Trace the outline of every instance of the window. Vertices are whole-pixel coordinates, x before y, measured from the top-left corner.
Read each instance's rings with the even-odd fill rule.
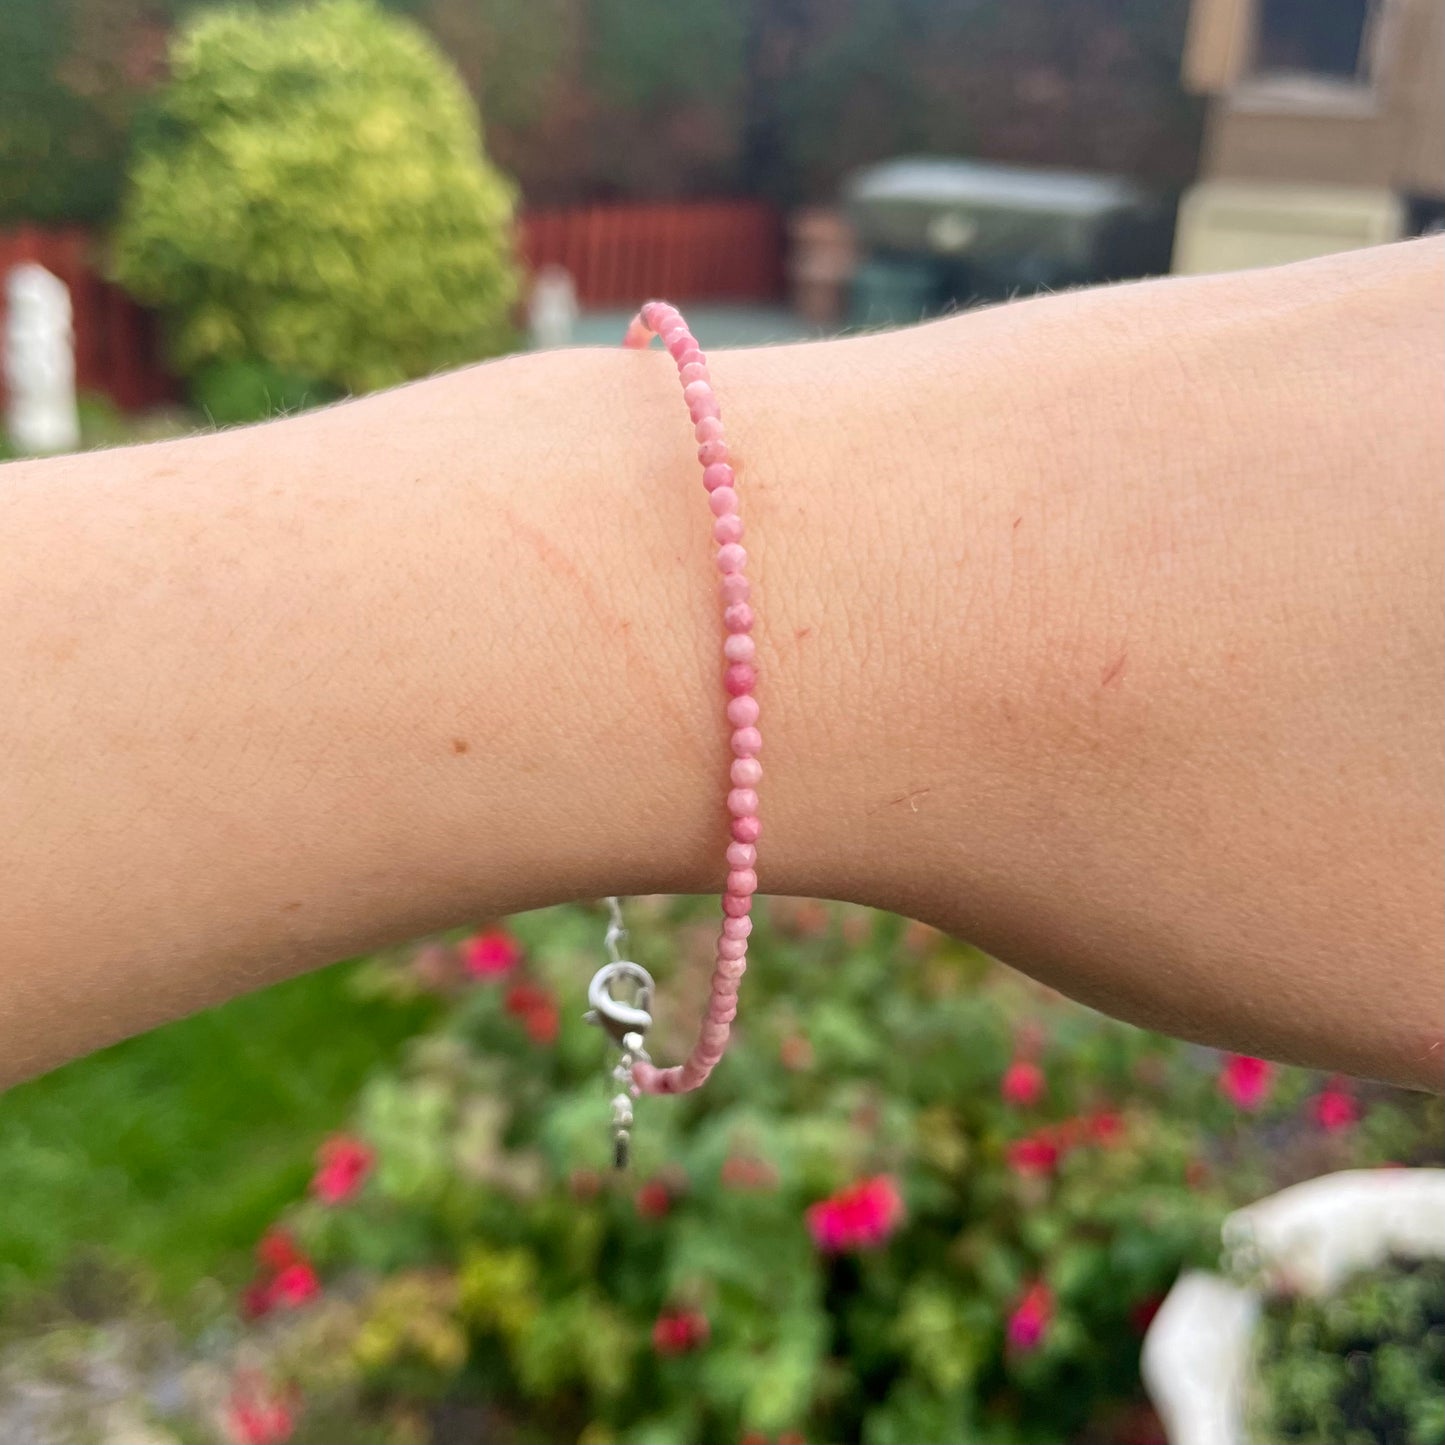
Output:
[[[1374,0],[1258,0],[1253,70],[1256,77],[1301,76],[1340,82],[1370,82],[1371,29],[1377,5]]]

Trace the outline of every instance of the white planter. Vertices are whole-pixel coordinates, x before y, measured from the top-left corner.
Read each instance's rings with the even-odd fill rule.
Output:
[[[1167,1431],[1169,1445],[1247,1445],[1245,1409],[1252,1338],[1262,1303],[1261,1287],[1274,1280],[1306,1294],[1326,1294],[1349,1275],[1398,1254],[1418,1258],[1445,1258],[1445,1169],[1347,1170],[1292,1187],[1229,1215],[1222,1229],[1225,1266],[1236,1279],[1197,1270],[1181,1275],[1151,1324],[1141,1353],[1144,1382]]]

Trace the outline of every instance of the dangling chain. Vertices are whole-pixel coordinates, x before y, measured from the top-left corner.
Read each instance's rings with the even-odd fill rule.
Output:
[[[650,1011],[655,983],[646,969],[622,956],[620,949],[627,936],[618,897],[608,897],[609,921],[604,940],[609,961],[595,974],[588,988],[589,1010],[584,1019],[603,1027],[620,1052],[610,1075],[618,1090],[612,1098],[612,1125],[614,1146],[614,1166],[620,1170],[628,1167],[634,1100],[641,1092],[633,1080],[633,1067],[638,1062],[651,1063],[642,1038],[652,1022]],[[622,979],[633,984],[632,1004],[613,997],[612,985]]]

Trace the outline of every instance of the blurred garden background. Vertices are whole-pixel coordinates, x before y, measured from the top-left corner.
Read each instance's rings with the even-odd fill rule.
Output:
[[[921,925],[839,904],[774,898],[763,902],[739,1043],[707,1092],[642,1113],[632,1171],[609,1169],[602,1039],[573,1006],[602,951],[603,912],[584,903],[497,922],[300,978],[117,1046],[0,1095],[0,1440],[77,1442],[782,1442],[1152,1442],[1166,1433],[1140,1378],[1141,1340],[1181,1270],[1220,1268],[1224,1217],[1287,1186],[1349,1168],[1398,1174],[1445,1163],[1440,1101],[1185,1045],[1101,1018]],[[629,306],[654,293],[684,303],[712,344],[755,344],[899,323],[1043,288],[1286,260],[1431,230],[1445,213],[1445,2],[1428,0],[328,0],[243,7],[195,0],[5,0],[0,9],[1,456],[119,443],[263,419],[530,346],[617,343]],[[1445,1277],[1429,1258],[1399,1258],[1323,1306],[1276,1270],[1248,1410],[1259,1440],[1445,1442]],[[671,1056],[701,1004],[714,917],[689,899],[631,904],[633,955],[667,982],[658,1053]]]

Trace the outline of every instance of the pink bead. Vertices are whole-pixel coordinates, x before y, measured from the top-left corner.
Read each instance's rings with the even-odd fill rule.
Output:
[[[735,997],[737,983],[746,971],[746,955],[734,959],[719,957],[715,971],[715,976],[733,991]],[[724,928],[729,922],[746,920],[746,916],[736,921],[730,916],[725,915]]]
[[[753,923],[750,917],[724,917],[722,928],[724,936],[733,939],[746,939],[750,934],[753,928]],[[754,847],[750,844],[734,843],[729,847]]]
[[[745,939],[734,939],[722,937],[717,944],[717,956],[722,959],[733,960],[740,960],[746,957],[747,949],[747,943]]]
[[[753,845],[734,842],[729,844],[726,855],[727,860],[731,868],[753,867],[756,862],[756,849]],[[735,769],[738,764],[733,765]]]
[[[694,343],[693,349],[685,350],[676,356],[675,361],[680,370],[687,365],[697,365],[706,367],[706,357],[700,348]]]
[[[734,512],[718,517],[713,524],[712,532],[714,541],[721,545],[740,542],[744,535],[744,525],[741,516]]]
[[[699,362],[690,362],[680,365],[679,372],[680,379],[684,385],[684,396],[687,395],[687,387],[695,382],[708,382],[710,379],[707,367]]]
[[[727,706],[726,713],[728,720],[735,728],[744,729],[753,727],[758,720],[760,711],[758,701],[750,696],[740,696],[731,700]]]
[[[750,788],[734,788],[728,793],[726,802],[728,810],[734,817],[742,817],[756,814],[759,804],[757,792]]]
[[[703,443],[698,449],[698,460],[704,468],[727,463],[730,455],[727,444],[720,440],[712,440]],[[706,486],[706,475],[703,480]]]
[[[761,780],[763,772],[761,763],[754,757],[734,758],[730,766],[730,780],[736,787],[755,788]],[[751,866],[751,859],[746,862],[735,866]]]
[[[665,334],[663,339],[665,347],[675,360],[679,359],[686,353],[698,348],[695,338],[683,327]]]
[[[716,564],[719,571],[726,574],[739,572],[745,567],[747,559],[746,549],[737,544],[726,544],[719,548],[716,558]]]
[[[683,399],[690,408],[701,401],[712,399],[712,389],[708,382],[700,379],[688,381],[683,390]]]
[[[744,633],[728,635],[724,642],[723,652],[726,659],[731,662],[744,663],[750,662],[755,658],[756,645],[750,635]]]
[[[733,731],[731,738],[731,746],[735,756],[742,757],[754,756],[761,748],[762,741],[760,732],[754,727],[744,727]]]
[[[747,603],[738,603],[727,606],[723,615],[724,625],[729,632],[742,633],[750,631],[755,619],[753,611]]]
[[[758,882],[756,872],[751,869],[736,869],[729,872],[727,883],[728,894],[743,896],[752,894],[756,892]]]
[[[738,493],[730,486],[722,486],[711,491],[708,498],[709,507],[715,516],[720,516],[738,510]]]
[[[746,916],[752,909],[752,895],[737,895],[729,893],[724,895],[722,903],[724,911],[728,916],[735,917]]]
[[[756,817],[735,818],[731,824],[731,835],[735,841],[755,844],[761,836],[762,826],[760,819]]]
[[[720,592],[724,602],[730,605],[747,601],[750,594],[750,583],[748,578],[739,572],[723,575],[720,584]]]
[[[731,488],[733,484],[735,475],[732,467],[723,462],[718,462],[705,467],[703,474],[703,485],[710,492],[714,492],[720,488]]]
[[[702,443],[721,439],[723,434],[722,423],[718,417],[713,416],[704,418],[696,423],[694,429],[694,435],[697,442]]]
[[[671,327],[681,321],[680,313],[668,303],[658,300],[651,300],[644,304],[640,312],[641,319],[654,333],[660,333],[664,327]]]
[[[756,670],[751,664],[743,662],[730,664],[724,671],[724,686],[730,695],[737,696],[752,692],[756,684]]]

